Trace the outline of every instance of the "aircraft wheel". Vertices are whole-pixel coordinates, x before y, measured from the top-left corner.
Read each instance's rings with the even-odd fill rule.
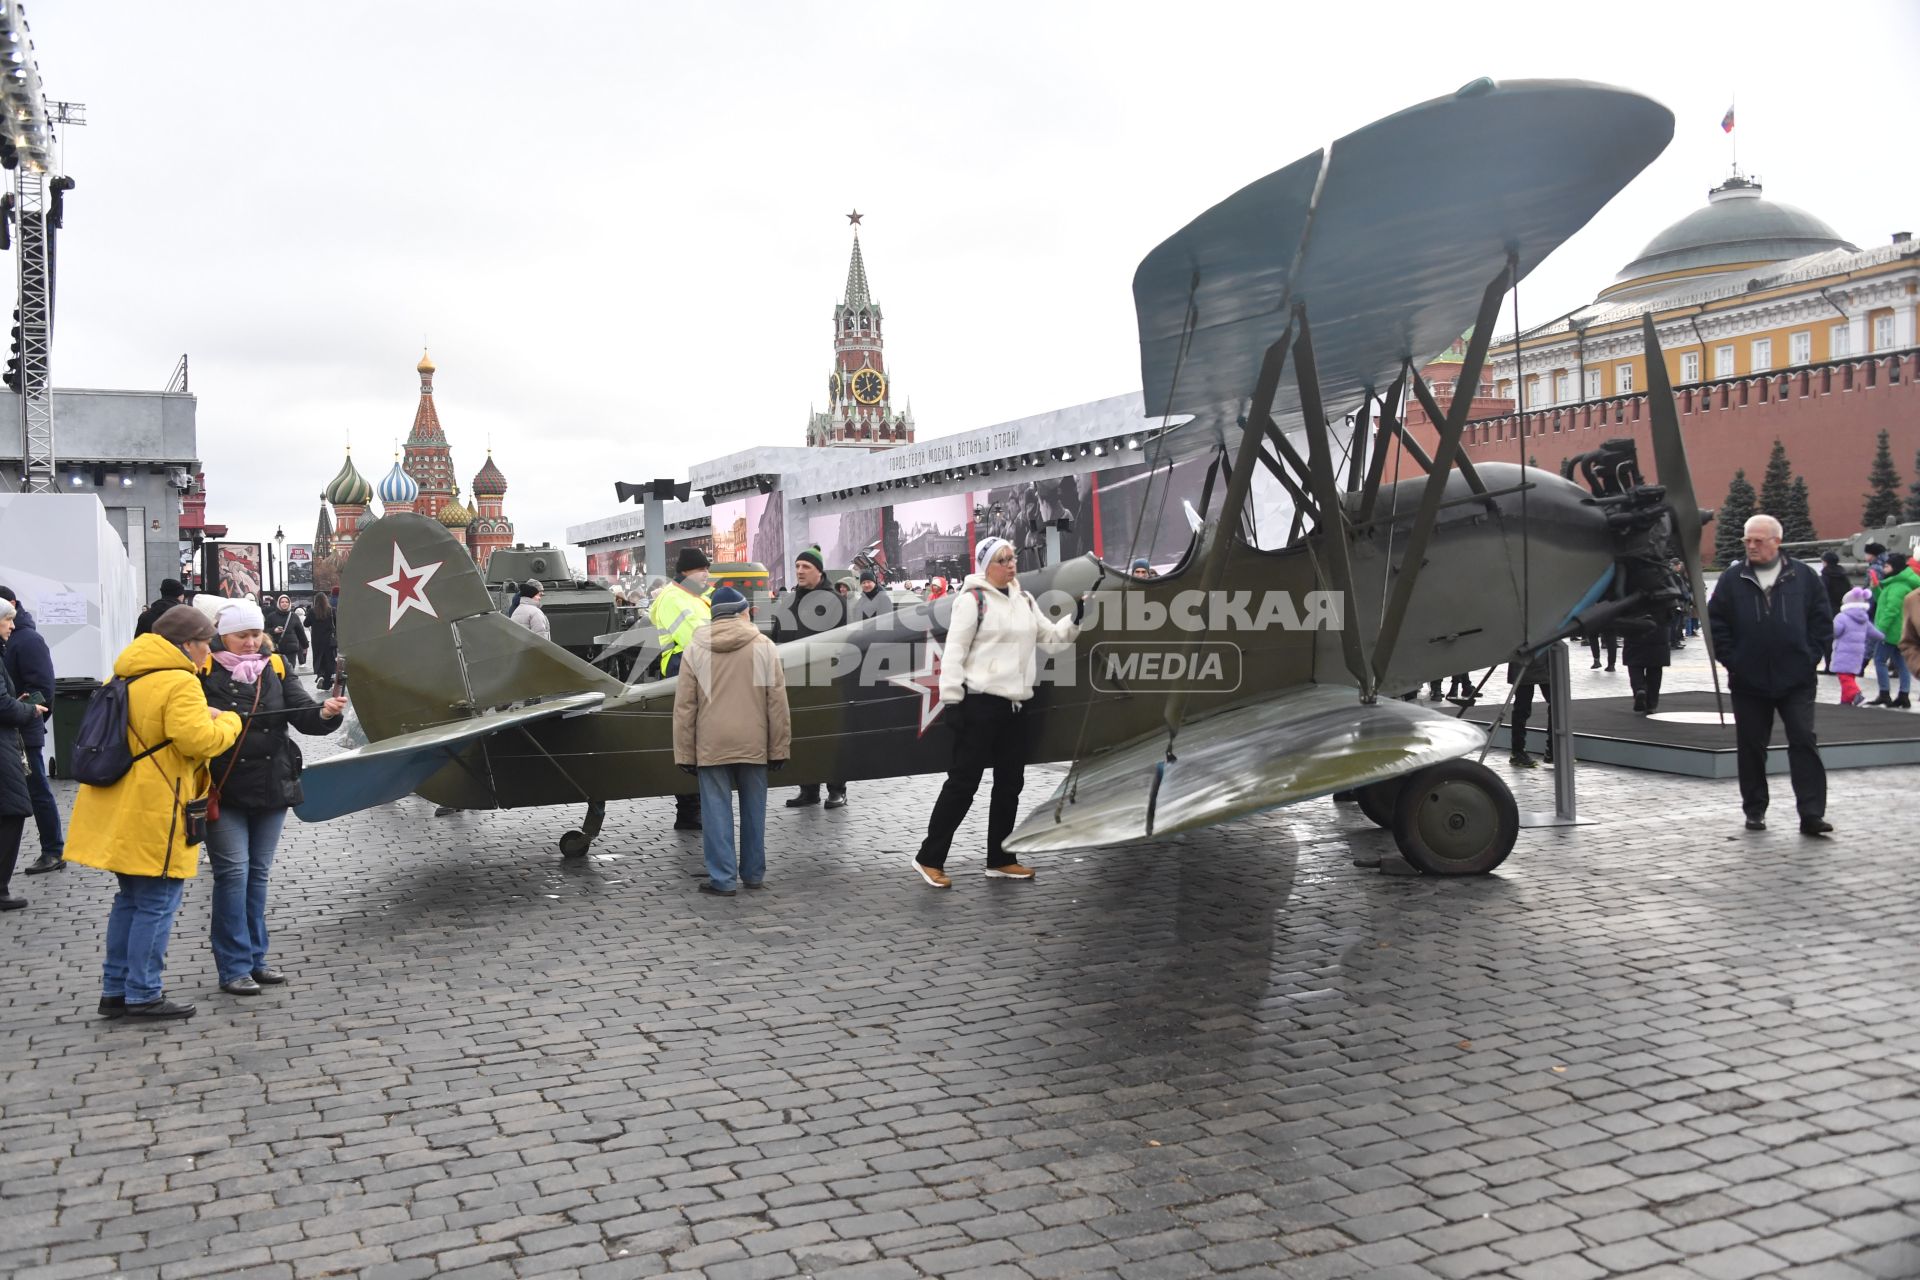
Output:
[[[1405,782],[1405,778],[1393,778],[1359,788],[1356,797],[1363,814],[1378,827],[1393,830],[1395,807]]]
[[[562,835],[559,842],[560,850],[565,857],[573,858],[586,856],[591,844],[591,838],[578,830],[570,830]]]
[[[1517,806],[1509,788],[1497,774],[1472,760],[1457,759],[1424,768],[1405,778],[1394,808],[1393,830],[1398,848],[1407,861],[1424,873],[1440,875],[1476,875],[1489,873],[1504,861],[1514,846],[1519,828]]]

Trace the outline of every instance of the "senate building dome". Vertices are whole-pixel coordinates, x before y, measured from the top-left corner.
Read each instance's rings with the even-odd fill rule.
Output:
[[[1797,207],[1764,199],[1760,182],[1736,173],[1709,193],[1707,206],[1693,210],[1654,237],[1599,296],[1612,302],[1680,287],[1697,287],[1701,282],[1739,271],[1838,249],[1850,252],[1857,250],[1824,221]]]

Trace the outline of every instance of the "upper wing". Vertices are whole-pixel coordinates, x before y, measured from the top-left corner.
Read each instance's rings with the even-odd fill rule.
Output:
[[[1419,365],[1451,344],[1472,324],[1483,292],[1514,250],[1520,278],[1581,227],[1663,149],[1672,135],[1673,115],[1660,104],[1630,91],[1579,81],[1525,80],[1500,83],[1482,80],[1369,125],[1240,190],[1192,221],[1143,259],[1134,281],[1146,413],[1196,415],[1197,423],[1168,437],[1177,450],[1211,445],[1231,425],[1252,390],[1266,350],[1286,332],[1294,303],[1307,306],[1324,405],[1336,417],[1369,389],[1383,391],[1406,360]],[[1283,384],[1273,415],[1285,430],[1300,426],[1298,390]]]
[[[1353,688],[1309,685],[1184,725],[1178,740],[1178,759],[1168,762],[1164,731],[1091,756],[1045,803],[1036,807],[1006,842],[1008,850],[1023,854],[1108,845],[1170,835],[1302,800],[1380,781],[1477,750],[1485,743],[1485,732],[1473,723],[1394,698],[1361,704]]]
[[[318,762],[304,769],[301,780],[305,798],[294,810],[303,821],[318,822],[405,797],[449,764],[468,743],[502,731],[558,716],[581,714],[598,709],[606,697],[601,691],[569,695],[506,711],[487,713],[386,738]]]

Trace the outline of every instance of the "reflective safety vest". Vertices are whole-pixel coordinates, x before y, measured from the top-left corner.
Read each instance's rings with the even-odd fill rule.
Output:
[[[695,630],[711,621],[711,605],[705,594],[695,595],[681,583],[675,582],[664,588],[656,595],[650,610],[650,619],[656,630],[662,651],[658,666],[664,676],[672,658],[685,650]]]

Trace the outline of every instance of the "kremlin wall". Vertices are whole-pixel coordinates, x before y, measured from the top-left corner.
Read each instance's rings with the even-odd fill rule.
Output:
[[[1737,173],[1709,192],[1708,201],[1655,236],[1587,306],[1546,324],[1496,340],[1462,444],[1469,461],[1530,461],[1551,469],[1611,436],[1633,436],[1644,468],[1652,470],[1641,317],[1653,315],[1700,505],[1718,506],[1739,469],[1757,489],[1774,440],[1782,441],[1795,473],[1806,478],[1816,534],[1826,539],[1860,531],[1868,475],[1880,431],[1889,432],[1895,465],[1907,482],[1920,464],[1920,352],[1916,351],[1916,302],[1920,300],[1920,246],[1899,232],[1886,244],[1860,250],[1803,209],[1766,200],[1760,183]],[[1408,417],[1432,442],[1433,426],[1416,408]]]

